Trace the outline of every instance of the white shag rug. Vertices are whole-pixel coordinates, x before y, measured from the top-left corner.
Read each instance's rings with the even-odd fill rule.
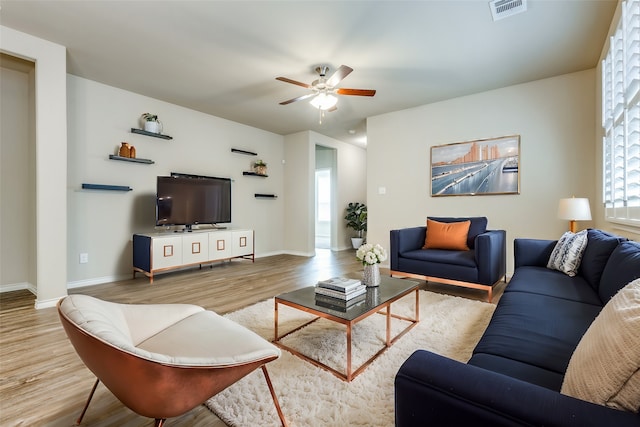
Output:
[[[268,364],[267,368],[284,414],[291,427],[394,426],[394,377],[403,362],[417,349],[425,349],[465,363],[486,327],[495,308],[492,304],[420,290],[420,322],[379,357],[349,384],[331,374],[283,350],[280,358]],[[279,426],[280,422],[262,372],[258,369],[206,402],[206,406],[228,425],[234,427]],[[327,320],[321,319],[285,338],[284,343],[344,373],[346,369],[346,327]],[[376,314],[354,325],[352,333],[352,361],[354,370],[382,347],[386,336],[385,316]],[[270,299],[227,315],[231,319],[249,328],[270,341],[274,339],[274,300]],[[294,329],[314,316],[279,304],[279,330],[281,334]],[[392,313],[413,317],[416,294],[412,294],[392,304]],[[408,323],[393,318],[392,323],[392,337]]]

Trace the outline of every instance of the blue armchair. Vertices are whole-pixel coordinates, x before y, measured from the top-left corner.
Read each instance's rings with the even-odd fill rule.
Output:
[[[487,230],[487,217],[453,218],[428,218],[440,222],[456,222],[470,220],[471,222],[467,239],[468,250],[423,249],[425,242],[427,227],[423,226],[391,230],[390,235],[390,250],[391,276],[402,277],[409,277],[442,283],[484,290],[488,291],[488,301],[492,301],[492,291],[494,286],[506,277],[506,232],[502,230]]]

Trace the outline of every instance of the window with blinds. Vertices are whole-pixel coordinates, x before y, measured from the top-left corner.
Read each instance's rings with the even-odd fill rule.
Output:
[[[622,3],[622,15],[615,33],[611,38],[608,52],[602,63],[602,94],[603,108],[602,125],[605,131],[603,142],[603,198],[605,206],[605,218],[610,221],[640,227],[640,0],[628,0]]]

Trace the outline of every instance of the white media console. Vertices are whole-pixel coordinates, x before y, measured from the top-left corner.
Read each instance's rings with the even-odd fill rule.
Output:
[[[191,232],[170,232],[142,234],[133,234],[133,277],[138,272],[145,274],[152,284],[154,274],[161,272],[218,261],[229,260],[233,258],[242,258],[254,260],[254,230],[236,229],[226,230],[198,230]]]

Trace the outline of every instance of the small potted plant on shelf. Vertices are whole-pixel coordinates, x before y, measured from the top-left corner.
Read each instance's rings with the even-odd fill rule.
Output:
[[[256,174],[265,175],[267,174],[267,165],[264,161],[260,160],[256,160],[253,167],[254,171]]]
[[[162,123],[158,120],[158,116],[150,113],[144,113],[140,116],[143,122],[143,127],[145,131],[158,134],[162,133]]]
[[[347,221],[346,228],[351,228],[357,233],[357,237],[351,237],[352,245],[355,250],[363,244],[363,234],[367,229],[367,208],[365,204],[357,202],[350,202],[346,209],[346,216],[343,218]]]

